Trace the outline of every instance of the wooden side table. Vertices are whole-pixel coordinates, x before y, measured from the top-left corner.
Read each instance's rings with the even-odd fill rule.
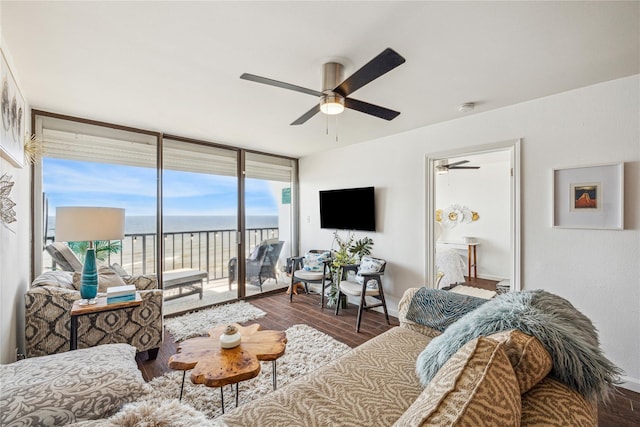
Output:
[[[97,297],[97,304],[87,305],[80,305],[80,300],[75,301],[71,309],[71,323],[70,350],[74,350],[77,349],[77,340],[78,318],[81,316],[87,315],[95,313],[113,311],[138,306],[142,304],[142,299],[139,293],[136,292],[135,300],[115,303],[107,304],[107,297]]]
[[[170,369],[184,370],[182,388],[187,370],[192,369],[191,380],[194,384],[203,384],[209,387],[220,387],[221,393],[221,409],[224,414],[224,401],[223,386],[230,384],[236,384],[236,407],[238,403],[238,382],[256,377],[260,371],[260,361],[273,361],[273,388],[276,389],[276,360],[285,353],[287,339],[285,332],[272,330],[260,330],[260,324],[254,324],[244,327],[234,323],[242,338],[241,344],[235,348],[221,349],[219,340],[227,325],[221,325],[210,330],[208,337],[197,337],[186,340],[179,344],[178,353],[171,356],[168,365]],[[180,399],[183,397],[181,387]]]

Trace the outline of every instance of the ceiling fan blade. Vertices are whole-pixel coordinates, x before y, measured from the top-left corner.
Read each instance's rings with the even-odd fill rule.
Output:
[[[314,90],[291,84],[267,78],[247,73],[243,73],[240,77],[242,79],[264,84],[278,87],[319,97],[323,96],[323,93]]]
[[[461,161],[460,161],[452,163],[445,165],[444,166],[449,168],[457,166],[462,164],[469,163],[469,161],[467,160],[463,160]]]
[[[477,166],[456,166],[452,167],[448,167],[448,169],[478,169],[481,167]]]
[[[304,123],[320,111],[320,106],[321,105],[317,104],[289,125],[300,125]]]
[[[404,63],[405,59],[391,48],[387,48],[381,53],[355,72],[333,90],[345,97],[374,80]]]
[[[396,111],[365,102],[361,101],[351,98],[345,98],[345,107],[367,114],[390,121],[399,115],[401,113]]]

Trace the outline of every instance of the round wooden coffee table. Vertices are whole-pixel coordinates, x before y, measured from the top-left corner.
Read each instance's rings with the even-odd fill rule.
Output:
[[[224,413],[224,399],[222,387],[229,384],[236,384],[236,407],[238,403],[238,382],[256,377],[260,371],[260,361],[273,361],[273,389],[277,388],[276,365],[276,360],[285,353],[287,339],[285,332],[272,330],[260,330],[260,324],[254,324],[244,327],[234,323],[242,337],[241,344],[237,347],[230,349],[224,349],[220,347],[220,338],[227,325],[223,325],[210,329],[208,337],[199,337],[188,339],[178,345],[178,353],[171,356],[168,364],[169,368],[184,371],[182,386],[183,388],[186,374],[186,370],[192,369],[191,380],[194,384],[203,384],[209,387],[220,387],[222,413]],[[182,399],[182,387],[179,398]]]

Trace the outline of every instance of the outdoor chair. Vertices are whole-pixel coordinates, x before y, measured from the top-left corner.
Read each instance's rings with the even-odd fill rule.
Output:
[[[356,332],[359,332],[361,321],[363,311],[378,307],[382,307],[388,324],[390,324],[381,278],[384,273],[386,265],[386,261],[368,256],[363,256],[359,265],[346,265],[342,267],[342,279],[338,287],[339,291],[335,314],[339,315],[340,301],[343,295],[349,295],[359,297],[359,301],[356,328]],[[368,304],[365,297],[371,297],[381,301],[377,303]],[[353,281],[348,273],[355,270],[356,274]]]
[[[271,278],[277,280],[277,265],[284,242],[277,239],[268,239],[263,241],[255,247],[250,256],[246,261],[246,283],[260,287],[260,291],[263,291],[262,286],[265,281]],[[231,290],[232,283],[237,280],[237,265],[238,259],[235,257],[230,259],[228,264],[229,276],[229,290]]]

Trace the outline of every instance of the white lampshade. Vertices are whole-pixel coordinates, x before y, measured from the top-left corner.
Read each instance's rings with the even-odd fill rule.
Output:
[[[56,207],[56,218],[55,237],[56,241],[68,242],[85,241],[110,240],[122,240],[124,236],[125,210],[121,208],[97,207]]]

